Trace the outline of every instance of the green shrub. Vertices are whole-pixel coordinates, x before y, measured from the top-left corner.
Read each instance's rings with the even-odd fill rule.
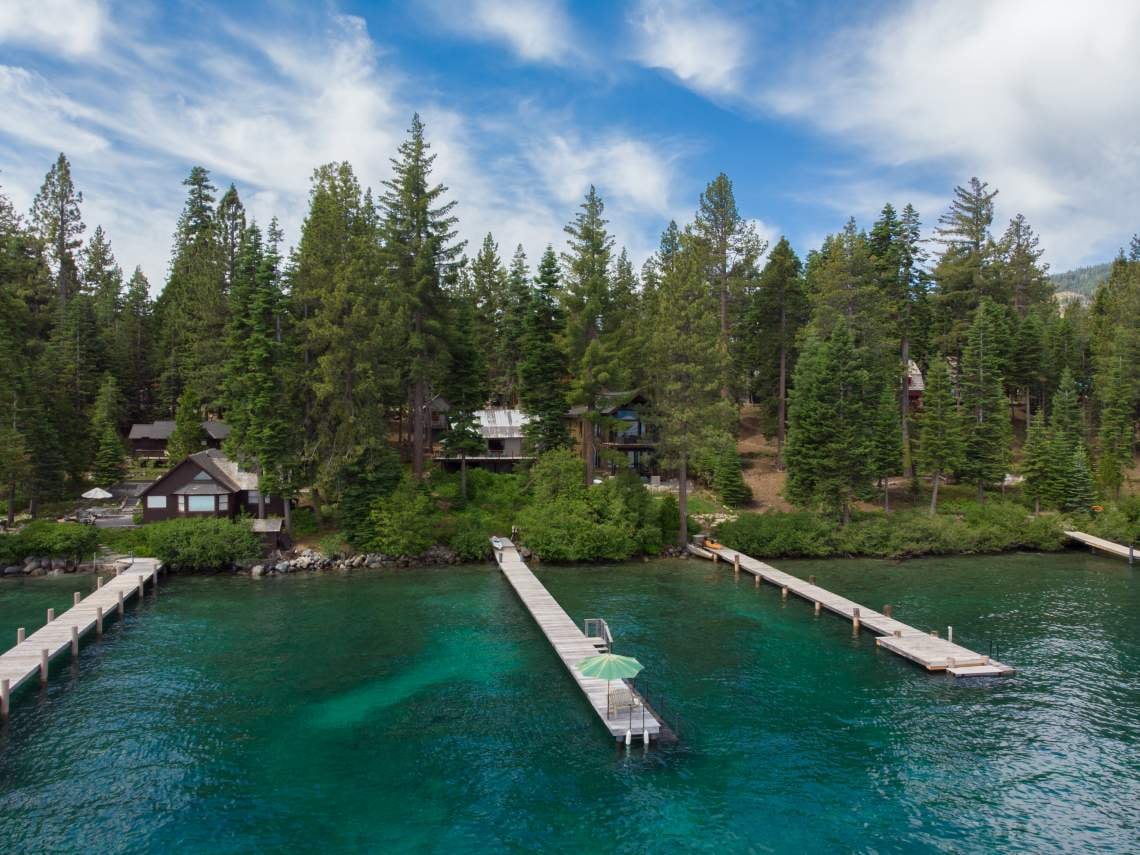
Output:
[[[172,568],[194,570],[213,570],[229,568],[238,562],[257,558],[262,552],[262,544],[252,532],[247,520],[232,521],[222,518],[179,518],[151,524],[146,527],[147,539],[155,556]]]
[[[310,537],[316,534],[319,530],[315,514],[311,508],[307,507],[300,507],[293,510],[291,520],[294,538],[303,538]]]
[[[338,476],[341,483],[340,502],[338,519],[340,528],[349,544],[361,551],[366,551],[375,535],[375,529],[372,513],[379,499],[390,496],[401,482],[402,470],[397,453],[386,444],[364,449],[354,461],[341,468]]]
[[[478,510],[470,510],[455,517],[455,528],[449,539],[450,546],[462,559],[475,561],[487,558],[491,551],[490,537],[504,530],[495,526],[488,515]]]
[[[435,506],[423,486],[415,483],[408,475],[390,495],[376,499],[372,506],[370,517],[372,525],[370,536],[366,538],[357,535],[357,539],[349,538],[350,543],[363,551],[375,551],[394,557],[419,555],[436,543],[434,535],[437,513]]]
[[[1140,496],[1129,496],[1112,505],[1107,506],[1103,512],[1094,515],[1091,520],[1081,517],[1079,523],[1079,530],[1125,545],[1140,542]]]
[[[75,559],[89,557],[98,546],[98,530],[91,526],[74,523],[58,523],[47,520],[38,520],[29,523],[17,532],[0,536],[0,561],[7,563],[17,563],[30,556]]]
[[[317,551],[326,557],[331,558],[343,557],[351,553],[351,548],[343,535],[339,531],[335,531],[323,536],[317,543]]]
[[[99,544],[114,553],[125,555],[132,553],[140,557],[149,557],[153,555],[147,535],[147,528],[143,527],[134,528],[115,528],[97,529]]]
[[[741,514],[736,520],[723,523],[715,530],[718,539],[730,546],[755,557],[825,557],[836,553],[835,534],[837,526],[818,515],[810,512],[779,513],[771,512],[763,514]]]

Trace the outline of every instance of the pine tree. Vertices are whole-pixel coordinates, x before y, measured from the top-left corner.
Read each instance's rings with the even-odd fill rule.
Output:
[[[979,502],[984,500],[985,483],[1001,482],[1007,471],[1012,435],[1007,400],[1003,390],[1004,345],[1008,343],[1008,335],[1001,323],[1001,310],[992,301],[984,300],[979,306],[969,330],[959,378],[959,386],[965,421],[966,453],[958,474],[977,482]]]
[[[752,368],[750,391],[759,396],[769,418],[774,420],[777,443],[777,464],[782,467],[787,424],[788,381],[794,371],[798,352],[796,344],[797,335],[810,318],[810,307],[804,289],[802,266],[786,237],[782,237],[770,253],[755,290],[744,313],[741,335],[747,342],[742,348]]]
[[[1050,427],[1052,432],[1070,451],[1083,444],[1084,433],[1076,385],[1072,372],[1066,367],[1062,372],[1058,387],[1053,399],[1050,417]]]
[[[524,430],[529,447],[537,455],[569,445],[565,419],[566,408],[565,357],[557,341],[565,325],[560,303],[560,283],[557,257],[549,244],[541,259],[529,310],[524,323],[522,360],[520,366],[520,404],[530,419]]]
[[[604,392],[619,388],[623,379],[618,330],[615,320],[614,291],[610,276],[613,239],[607,232],[603,201],[591,185],[579,212],[564,231],[569,235],[568,250],[562,257],[565,270],[563,298],[566,321],[565,340],[570,381],[567,402],[582,408],[584,424],[582,450],[586,463],[585,471],[586,483],[592,483],[596,452],[594,434],[606,422],[601,407]]]
[[[449,427],[443,439],[443,445],[447,452],[460,458],[461,495],[463,502],[467,501],[467,456],[481,452],[485,447],[474,412],[485,404],[488,386],[483,360],[477,344],[473,311],[466,301],[456,301],[450,346],[450,365],[443,393],[451,405],[449,413]]]
[[[1019,317],[1025,318],[1033,307],[1049,304],[1054,290],[1047,276],[1048,265],[1039,263],[1044,250],[1039,247],[1039,239],[1022,214],[1018,213],[1010,222],[998,246],[1000,257],[1000,267],[999,274],[1003,280],[1002,293],[1009,295],[1014,309]]]
[[[154,358],[153,304],[149,296],[149,284],[141,269],[137,266],[127,285],[119,325],[119,343],[122,354],[121,373],[122,385],[128,400],[128,421],[139,421],[148,413],[153,401],[153,388],[155,377]]]
[[[917,463],[920,471],[930,472],[932,481],[930,515],[936,514],[939,485],[945,474],[957,470],[962,464],[965,452],[961,417],[951,389],[951,381],[945,357],[936,354],[927,373],[922,410],[918,417],[919,429]]]
[[[655,304],[654,335],[648,355],[651,395],[661,436],[660,453],[666,465],[676,466],[679,480],[679,517],[678,544],[683,546],[688,539],[687,518],[688,476],[690,463],[700,451],[725,441],[732,414],[732,405],[721,398],[720,391],[724,375],[725,354],[720,345],[715,296],[709,293],[703,277],[708,264],[703,244],[686,233],[672,267],[662,276]]]
[[[81,245],[84,226],[81,217],[80,207],[84,196],[74,185],[68,159],[61,152],[47,175],[32,205],[31,218],[33,228],[46,247],[54,268],[59,305],[61,310],[79,287],[78,268],[75,253]]]
[[[6,502],[6,526],[9,530],[14,526],[16,509],[17,491],[19,486],[28,478],[32,471],[30,455],[22,434],[13,426],[0,421],[0,485],[3,489]]]
[[[902,435],[899,429],[900,414],[894,390],[895,383],[884,388],[879,400],[875,415],[871,446],[874,473],[883,491],[885,510],[890,510],[890,490],[888,478],[902,471],[903,463],[903,452]]]
[[[199,400],[192,390],[187,387],[180,396],[175,417],[175,425],[167,443],[167,457],[172,462],[180,461],[186,457],[207,447],[208,437],[202,423],[202,416]]]
[[[1097,470],[1098,479],[1102,487],[1119,501],[1125,470],[1131,466],[1133,457],[1133,394],[1128,385],[1122,363],[1118,363],[1107,379],[1107,389],[1103,394],[1103,405],[1100,417],[1100,428],[1098,436],[1099,452]]]
[[[247,226],[244,206],[240,199],[235,185],[231,184],[218,202],[217,211],[217,232],[224,276],[224,287],[227,292],[234,282],[241,243]]]
[[[156,304],[156,325],[160,333],[158,348],[162,361],[160,396],[164,405],[171,406],[188,385],[193,385],[208,406],[215,403],[220,392],[222,360],[218,358],[217,343],[223,340],[227,321],[226,274],[214,204],[215,187],[210,183],[208,170],[195,166],[183,184],[187,189],[187,196],[176,230],[168,281]]]
[[[852,336],[842,317],[833,324],[831,336],[826,342],[809,335],[798,363],[790,403],[788,444],[786,449],[787,477],[786,496],[795,504],[810,508],[817,507],[840,516],[845,525],[849,520],[852,502],[868,493],[872,477],[871,434],[873,429],[874,405],[867,400],[868,372],[865,361],[856,350]]]
[[[1033,501],[1035,514],[1040,512],[1042,503],[1050,504],[1056,493],[1057,467],[1052,455],[1051,442],[1046,426],[1043,411],[1038,410],[1028,424],[1026,439],[1022,451],[1022,462],[1021,469],[1024,480],[1024,494]]]
[[[1095,487],[1085,448],[1081,445],[1073,449],[1068,459],[1063,459],[1064,467],[1061,474],[1061,509],[1067,511],[1083,511],[1088,512],[1095,501]],[[1063,441],[1058,441],[1058,452],[1064,445]]]
[[[959,355],[965,344],[966,332],[977,309],[984,298],[989,297],[1003,303],[999,282],[993,263],[997,250],[990,231],[994,214],[994,199],[999,191],[988,189],[988,184],[973,177],[967,187],[957,186],[949,210],[940,217],[934,239],[944,247],[933,272],[937,287],[935,298],[935,316],[940,348],[948,355]]]
[[[413,118],[408,138],[400,145],[397,158],[392,159],[393,177],[384,182],[386,190],[381,200],[383,215],[382,232],[385,270],[408,325],[406,376],[412,417],[412,453],[413,475],[417,480],[423,477],[428,425],[429,390],[433,380],[438,380],[446,353],[445,306],[443,286],[464,246],[454,242],[456,218],[451,215],[455,202],[441,202],[447,187],[429,183],[435,155],[429,154],[430,147],[425,138],[423,125],[417,113]]]
[[[751,502],[752,494],[742,475],[742,464],[734,441],[729,437],[720,443],[715,455],[714,468],[713,487],[725,506],[732,507],[741,507]]]
[[[519,403],[521,381],[520,376],[523,353],[526,321],[530,313],[531,286],[526,254],[521,244],[516,247],[507,276],[501,335],[499,341],[498,359],[502,361],[508,381],[506,388],[506,402],[513,406]]]
[[[114,484],[122,478],[125,470],[127,451],[121,438],[120,429],[124,419],[125,408],[117,382],[111,374],[105,374],[92,414],[92,432],[97,442],[92,470],[96,483],[104,486]]]

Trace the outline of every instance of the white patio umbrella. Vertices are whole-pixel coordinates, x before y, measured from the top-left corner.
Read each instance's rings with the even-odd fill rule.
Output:
[[[82,498],[93,500],[104,500],[113,498],[112,494],[106,490],[98,487],[96,487],[82,494]]]

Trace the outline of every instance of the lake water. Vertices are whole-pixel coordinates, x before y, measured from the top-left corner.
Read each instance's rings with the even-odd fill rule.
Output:
[[[927,673],[882,650],[832,614],[815,618],[808,604],[733,578],[730,568],[693,560],[537,571],[573,618],[606,617],[617,637],[616,652],[637,656],[683,718],[682,742],[669,748],[615,748],[510,589],[492,566],[276,579],[175,578],[82,652],[78,665],[59,664],[48,688],[21,691],[0,741],[0,852],[211,852],[600,852],[972,852],[1140,850],[1140,582],[1124,562],[1071,553],[911,561],[775,562],[874,609],[890,601],[898,618],[924,629],[954,627],[955,639],[984,653],[994,641],[1017,677],[967,683]],[[0,584],[0,635],[6,647],[17,625],[40,626],[44,607],[64,608],[89,579],[33,579]]]

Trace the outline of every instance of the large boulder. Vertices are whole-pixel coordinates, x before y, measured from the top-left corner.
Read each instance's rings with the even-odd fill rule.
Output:
[[[256,578],[261,578],[264,574],[264,569],[265,569],[263,565],[258,564],[253,566],[250,570],[251,577]]]
[[[17,565],[12,565],[4,568],[3,573],[4,576],[10,576],[23,575],[27,572],[31,572],[24,567]]]

